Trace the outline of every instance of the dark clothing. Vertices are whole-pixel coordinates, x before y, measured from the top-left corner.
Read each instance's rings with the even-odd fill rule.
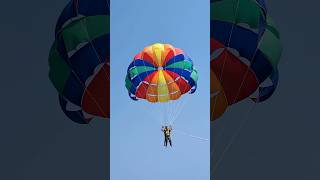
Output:
[[[164,146],[168,147],[167,146],[169,141],[170,146],[172,146],[172,143],[170,135],[171,135],[172,128],[170,127],[171,128],[167,127],[163,127],[162,130],[164,134]]]
[[[166,145],[167,147],[168,141],[171,147],[172,145],[171,137],[169,136],[165,136],[164,145],[165,147]]]

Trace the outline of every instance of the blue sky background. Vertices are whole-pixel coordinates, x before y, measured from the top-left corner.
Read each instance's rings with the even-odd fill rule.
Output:
[[[160,1],[150,0],[140,0],[128,1],[113,1],[111,5],[111,85],[111,124],[110,131],[111,163],[111,180],[156,180],[166,178],[167,180],[174,179],[193,180],[197,179],[204,180],[210,180],[210,146],[209,141],[202,140],[191,137],[191,135],[209,139],[210,134],[209,113],[209,17],[209,1],[179,0],[164,0]],[[194,60],[194,65],[199,73],[198,88],[196,93],[192,95],[186,95],[184,100],[186,103],[176,121],[173,128],[180,131],[174,132],[172,139],[174,148],[163,148],[163,136],[161,130],[161,123],[160,114],[150,110],[150,103],[142,101],[135,102],[129,98],[124,83],[127,68],[133,57],[145,47],[157,42],[171,44],[184,50]]]

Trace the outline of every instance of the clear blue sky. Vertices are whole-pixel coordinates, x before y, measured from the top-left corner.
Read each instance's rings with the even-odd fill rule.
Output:
[[[169,180],[173,179],[186,180],[210,180],[210,146],[209,141],[197,139],[182,133],[209,139],[210,134],[209,111],[209,19],[209,1],[181,0],[134,0],[112,1],[111,8],[111,104],[111,143],[111,180],[157,180],[164,179]],[[174,148],[163,148],[163,136],[161,130],[161,118],[160,114],[150,110],[150,104],[141,100],[137,102],[131,100],[128,96],[124,83],[127,68],[134,56],[146,46],[156,43],[169,43],[184,50],[194,60],[194,65],[199,73],[198,88],[195,94],[187,95],[186,103],[176,121],[173,128],[181,132],[173,132]]]

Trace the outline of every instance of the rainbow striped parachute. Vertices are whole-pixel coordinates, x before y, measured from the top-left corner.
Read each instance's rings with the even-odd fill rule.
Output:
[[[166,102],[179,99],[184,94],[189,92],[192,93],[196,92],[198,75],[197,71],[194,69],[192,60],[180,49],[174,47],[168,44],[161,44],[157,43],[147,47],[142,51],[136,55],[134,59],[128,67],[125,83],[127,89],[130,97],[134,100],[140,99],[144,99],[150,102]]]
[[[210,64],[211,68],[211,120],[215,120],[221,116],[229,106],[249,97],[256,103],[264,101],[268,99],[276,89],[278,82],[278,72],[277,67],[282,51],[279,34],[269,15],[264,0],[211,0],[210,32],[211,42],[211,59]]]
[[[110,44],[109,39],[109,0],[73,0],[65,7],[58,20],[55,32],[55,40],[52,46],[49,57],[49,67],[50,65],[49,77],[54,86],[58,90],[61,108],[68,117],[75,122],[84,124],[89,122],[94,116],[105,118],[109,118],[109,51]]]

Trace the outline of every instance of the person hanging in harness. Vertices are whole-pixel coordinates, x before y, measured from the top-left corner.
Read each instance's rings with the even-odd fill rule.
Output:
[[[162,126],[162,129],[161,129],[164,134],[164,146],[167,147],[168,141],[171,147],[172,147],[172,143],[171,139],[170,135],[171,136],[172,127],[171,126],[167,127],[169,126]]]

